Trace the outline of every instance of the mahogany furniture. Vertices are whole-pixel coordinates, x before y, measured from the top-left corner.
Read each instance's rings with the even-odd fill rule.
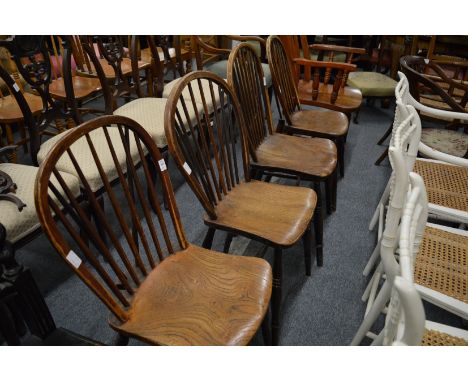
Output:
[[[282,112],[286,121],[286,133],[305,135],[321,138],[327,138],[334,141],[338,150],[338,158],[340,170],[340,175],[344,177],[344,154],[346,137],[348,132],[349,121],[344,113],[332,110],[323,110],[319,109],[307,110],[302,109],[300,100],[288,57],[282,42],[277,36],[270,36],[267,41],[267,54],[270,65],[275,93],[280,101]],[[279,131],[282,131],[283,128],[280,124]]]
[[[85,123],[70,131],[58,142],[40,168],[36,184],[36,205],[44,230],[56,249],[73,270],[114,314],[110,324],[122,337],[122,343],[130,336],[152,344],[167,345],[246,345],[260,326],[267,311],[271,292],[271,269],[268,263],[261,259],[226,255],[201,248],[187,242],[180,219],[168,173],[158,149],[149,134],[135,122],[122,116],[104,116]],[[74,159],[73,144],[81,140],[86,141],[96,163],[110,206],[104,211],[97,200],[86,177]],[[96,223],[91,222],[85,208],[77,202],[57,171],[57,163],[63,156],[71,159],[83,185],[92,210],[99,219]],[[112,156],[119,183],[113,188],[110,184],[111,180],[103,170],[101,159],[107,152]],[[156,190],[150,166],[154,168],[162,180],[162,192],[168,200],[169,212],[164,214],[160,206],[160,193]],[[120,144],[125,149],[123,162],[117,156],[111,136],[120,136]],[[63,199],[49,180],[54,173],[68,197]],[[93,134],[104,134],[106,143],[97,147],[92,140]],[[110,239],[111,247],[97,234],[96,225],[100,226]],[[78,228],[83,228],[88,240],[84,241]],[[115,196],[118,191],[122,191],[124,200]],[[50,195],[56,195],[61,202],[54,202]],[[137,155],[132,152],[131,147],[136,147]],[[60,205],[68,212],[65,216]],[[54,212],[58,218],[56,222],[53,217]]]
[[[336,182],[337,152],[335,144],[328,139],[320,138],[304,138],[273,132],[273,124],[269,98],[263,81],[264,75],[260,62],[253,49],[247,43],[241,43],[230,53],[228,65],[228,83],[235,92],[242,108],[248,135],[249,151],[252,159],[251,166],[254,177],[260,178],[265,174],[269,176],[273,174],[280,176],[297,177],[302,181],[324,182],[327,189],[327,212],[331,213],[336,207]],[[318,202],[315,215],[316,219],[315,223],[317,242],[321,245],[322,231],[321,233],[322,222],[320,185],[315,186]]]
[[[226,250],[232,235],[241,235],[264,243],[274,249],[272,315],[272,331],[273,343],[277,344],[279,339],[282,278],[282,263],[283,249],[290,247],[303,238],[306,269],[306,273],[310,274],[312,259],[311,249],[312,245],[311,224],[317,201],[317,195],[313,190],[301,187],[281,185],[252,180],[250,174],[250,163],[246,129],[242,112],[237,98],[231,89],[221,78],[210,72],[200,71],[186,74],[171,92],[165,114],[165,130],[170,152],[182,174],[206,211],[204,222],[209,228],[203,244],[204,248],[210,248],[216,229],[227,231]],[[202,113],[196,109],[196,125],[188,122],[187,111],[190,105],[195,103],[195,92],[203,101]],[[321,249],[317,246],[317,264],[322,266],[323,260]],[[185,90],[193,95],[191,102],[184,98]],[[208,107],[209,102],[213,105],[215,112],[211,112]]]

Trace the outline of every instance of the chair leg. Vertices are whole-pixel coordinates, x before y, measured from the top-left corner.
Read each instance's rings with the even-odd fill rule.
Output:
[[[388,148],[386,148],[384,152],[381,155],[376,161],[374,164],[374,165],[379,166],[382,161],[387,157],[388,153]]]
[[[302,238],[303,242],[304,249],[304,253],[305,265],[306,275],[309,276],[311,275],[312,259],[311,251],[312,243],[312,239],[311,226],[309,225]]]
[[[335,183],[335,171],[326,179],[325,184],[325,190],[326,206],[327,214],[329,215],[333,213],[336,209],[335,188],[336,184]]]
[[[344,175],[344,162],[345,142],[345,137],[340,137],[336,139],[337,150],[338,152],[338,162],[340,171],[340,175],[343,179]]]
[[[230,248],[230,246],[232,242],[234,235],[233,233],[227,232],[225,240],[223,250],[224,253],[228,253]]]
[[[317,265],[322,267],[323,263],[323,218],[321,208],[322,201],[321,200],[321,188],[320,183],[317,182],[313,185],[317,195],[317,204],[314,215],[314,224],[316,243],[316,249]]]
[[[360,111],[360,109],[359,109],[354,113],[354,117],[353,122],[356,124],[360,123],[358,121],[358,119]]]
[[[129,337],[122,334],[118,333],[118,336],[115,341],[115,346],[124,346],[128,345],[129,341]]]
[[[384,144],[383,143],[388,137],[391,134],[393,126],[393,123],[392,123],[381,138],[380,139],[377,144],[380,145]]]
[[[335,168],[335,170],[333,174],[333,197],[332,208],[334,212],[336,211],[337,199],[337,188],[338,174],[338,169]]]
[[[272,345],[271,328],[269,321],[269,310],[268,310],[263,320],[261,325],[263,341],[264,341],[264,345],[268,346]]]
[[[203,242],[202,247],[206,249],[211,249],[214,236],[215,232],[215,228],[209,227]]]
[[[274,250],[273,280],[272,284],[273,288],[272,293],[272,321],[271,325],[272,329],[272,344],[277,346],[279,342],[280,326],[281,303],[282,297],[282,249],[277,247]]]

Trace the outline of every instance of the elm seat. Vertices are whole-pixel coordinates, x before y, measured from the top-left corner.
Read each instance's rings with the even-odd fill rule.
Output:
[[[348,78],[347,85],[360,90],[363,97],[394,97],[395,92],[395,88],[397,84],[395,80],[383,74],[375,72],[350,72]]]
[[[227,66],[228,60],[221,60],[208,65],[203,69],[206,70],[216,74],[222,78],[227,78]],[[266,86],[269,87],[272,85],[272,79],[269,65],[265,63],[261,63],[266,83]]]
[[[161,345],[247,345],[261,323],[268,307],[272,281],[271,269],[267,263],[261,259],[250,257],[228,255],[208,250],[194,245],[190,245],[185,249],[167,258],[153,270],[139,288],[132,302],[128,321],[122,324],[110,324],[118,331],[151,343]]]
[[[15,99],[12,95],[8,95],[0,98],[0,119],[1,123],[12,123],[16,122],[23,121],[23,115],[21,110],[18,104]],[[24,91],[23,95],[30,109],[32,114],[35,115],[41,112],[43,108],[43,103],[41,97]]]
[[[149,133],[158,147],[159,148],[163,148],[167,146],[167,142],[164,127],[164,113],[167,101],[167,99],[148,97],[134,100],[116,109],[113,114],[127,117],[136,121]],[[196,125],[197,121],[196,114],[193,106],[190,102],[186,105],[192,125]],[[185,116],[183,108],[180,104],[178,108],[181,116]],[[199,115],[201,115],[204,106],[197,104]]]
[[[421,135],[421,141],[428,146],[436,150],[458,157],[464,157],[468,149],[468,134],[461,132],[450,130],[434,128],[423,128]]]
[[[34,188],[36,176],[38,171],[37,167],[11,163],[0,163],[0,170],[8,174],[17,186],[16,196],[22,200],[26,205],[20,213],[16,205],[8,201],[0,200],[0,222],[5,226],[7,233],[7,240],[14,243],[25,237],[40,227],[36,212],[34,197]],[[75,176],[61,172],[60,174],[75,196],[79,194],[79,181]],[[53,181],[58,190],[63,191],[54,176]],[[56,197],[51,194],[53,200],[59,204]]]
[[[290,115],[291,124],[295,132],[299,133],[308,134],[314,132],[316,136],[323,134],[329,136],[334,136],[339,137],[347,134],[349,126],[349,122],[345,114],[341,112],[326,110],[298,110]]]
[[[98,78],[78,76],[72,76],[72,82],[75,98],[79,100],[86,98],[102,89],[100,82]],[[66,94],[64,82],[62,77],[52,81],[49,87],[49,91],[52,97],[62,101],[66,101]]]
[[[271,246],[279,246],[286,248],[297,242],[305,232],[313,216],[317,201],[316,193],[310,189],[251,180],[250,182],[240,184],[232,189],[217,205],[215,209],[217,219],[210,219],[208,215],[204,215],[204,221],[208,226],[236,233],[258,240],[262,240]]]
[[[85,137],[82,137],[72,144],[71,150],[77,161],[93,192],[99,190],[102,186],[102,180],[91,151]],[[100,159],[104,170],[109,180],[111,181],[118,177],[117,169],[107,142],[106,136],[102,130],[91,131],[89,135],[94,146],[99,153]],[[126,168],[125,160],[126,156],[124,147],[122,143],[117,129],[109,129],[109,136],[119,162],[123,168]],[[41,146],[37,156],[40,165],[46,159],[49,152],[54,146],[63,136],[76,128],[74,128],[55,136],[44,142]],[[78,177],[77,171],[68,155],[63,155],[58,161],[56,166],[58,170],[74,175]],[[130,151],[136,165],[139,155],[134,139],[131,139]]]
[[[252,161],[252,166],[258,166],[271,171],[282,171],[286,170],[290,173],[300,176],[306,174],[311,177],[328,177],[333,173],[337,165],[337,150],[335,144],[330,139],[316,138],[306,138],[281,134],[273,134],[266,137],[256,150],[257,161]]]

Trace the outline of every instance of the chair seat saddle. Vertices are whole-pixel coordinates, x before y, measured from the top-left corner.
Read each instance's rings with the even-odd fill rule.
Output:
[[[83,99],[102,89],[99,79],[91,77],[73,76],[72,81],[73,89],[75,97],[78,100]],[[52,97],[59,100],[66,101],[66,94],[64,82],[63,78],[59,78],[52,81],[49,87],[49,91]]]
[[[337,163],[337,150],[334,142],[328,139],[318,138],[306,138],[286,135],[284,134],[274,134],[266,137],[256,151],[257,162],[252,162],[252,166],[257,166],[272,171],[284,172],[285,169],[290,173],[304,177],[326,177],[332,174],[336,167]]]
[[[298,87],[298,93],[300,101],[305,104],[322,107],[347,113],[351,113],[360,108],[362,101],[362,94],[360,90],[346,86],[338,91],[338,96],[335,103],[330,102],[333,89],[333,85],[329,84],[320,84],[318,91],[318,95],[316,99],[312,99],[312,81],[299,80]]]
[[[340,112],[328,110],[300,110],[291,114],[290,118],[292,126],[295,132],[301,132],[308,135],[312,132],[318,136],[322,134],[325,136],[334,136],[338,137],[346,135],[348,131],[349,122],[345,114]]]
[[[216,207],[217,219],[210,219],[206,214],[204,220],[206,225],[250,237],[255,240],[261,240],[270,246],[279,246],[286,248],[294,244],[301,238],[311,221],[317,202],[317,195],[313,190],[303,187],[289,186],[252,180],[252,181],[240,184],[231,190]]]
[[[0,98],[0,121],[3,123],[11,123],[18,122],[23,120],[23,115],[21,110],[16,100],[12,95],[9,95],[4,97]],[[23,95],[33,115],[37,114],[41,112],[43,108],[43,103],[41,97],[27,92],[26,91]]]
[[[246,345],[255,333],[267,311],[272,285],[272,277],[271,268],[265,260],[256,258],[228,255],[208,250],[191,244],[188,248],[167,258],[152,271],[137,291],[129,311],[130,319],[121,325],[111,324],[116,330],[151,343],[161,345]]]

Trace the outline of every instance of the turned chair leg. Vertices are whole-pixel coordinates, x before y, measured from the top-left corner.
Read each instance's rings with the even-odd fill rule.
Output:
[[[321,190],[320,183],[317,182],[313,185],[317,195],[317,204],[314,215],[314,225],[316,241],[316,249],[317,265],[322,267],[323,263],[323,220],[321,204],[322,204],[321,197]]]
[[[211,249],[215,232],[215,228],[209,227],[203,242],[202,247],[206,249]]]
[[[277,247],[274,250],[273,280],[272,284],[273,288],[272,293],[272,321],[271,325],[272,329],[272,344],[277,346],[279,342],[280,326],[281,303],[282,297],[282,249]]]
[[[224,253],[228,253],[230,248],[230,246],[232,242],[234,235],[233,233],[227,232],[225,240],[223,250]]]
[[[306,275],[309,276],[311,275],[312,259],[311,249],[312,247],[312,239],[311,226],[309,225],[302,238],[303,242],[304,249],[304,253],[305,265]]]

